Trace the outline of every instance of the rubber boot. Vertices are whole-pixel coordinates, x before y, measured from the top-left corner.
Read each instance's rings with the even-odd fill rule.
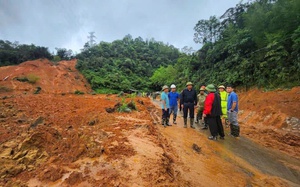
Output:
[[[204,118],[202,125],[203,123],[203,127],[200,129],[204,130],[207,130],[208,129],[208,125],[205,119]]]
[[[187,118],[184,118],[184,128],[187,128]]]
[[[169,118],[167,118],[166,121],[166,125],[168,126],[172,126],[169,122]]]
[[[167,121],[164,117],[162,120],[162,122],[165,128],[167,125],[166,121]]]
[[[230,123],[229,127],[230,125],[230,131],[229,135],[233,136],[233,125]]]
[[[162,117],[161,124],[162,125],[164,125],[164,119]]]
[[[190,118],[190,127],[194,129],[195,129],[194,122],[194,118]]]
[[[209,136],[208,139],[211,140],[217,141],[217,136]]]
[[[177,115],[174,114],[173,117],[173,124],[177,124],[176,120],[177,116]]]

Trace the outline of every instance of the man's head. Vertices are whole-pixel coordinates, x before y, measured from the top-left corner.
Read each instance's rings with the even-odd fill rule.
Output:
[[[171,91],[174,92],[176,91],[176,87],[173,83],[171,86]]]
[[[225,86],[221,85],[218,87],[218,88],[220,92],[221,92],[225,91]]]
[[[230,93],[234,91],[234,86],[232,85],[228,85],[226,89],[227,92]]]
[[[168,91],[169,93],[169,87],[166,85],[165,84],[162,88],[163,91],[167,93]]]
[[[193,85],[192,82],[188,82],[187,85],[186,83],[187,89],[190,89],[188,90],[192,89]]]
[[[209,84],[208,86],[207,84],[206,90],[209,92],[216,92],[216,89],[214,85],[213,84]]]

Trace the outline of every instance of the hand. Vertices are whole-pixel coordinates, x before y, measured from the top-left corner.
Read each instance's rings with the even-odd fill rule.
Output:
[[[182,104],[181,107],[182,108],[185,106]]]
[[[166,111],[167,111],[167,108],[163,109]]]
[[[206,117],[208,116],[205,114],[202,115],[204,119]]]

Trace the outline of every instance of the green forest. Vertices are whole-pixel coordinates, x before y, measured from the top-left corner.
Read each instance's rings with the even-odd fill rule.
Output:
[[[77,67],[85,76],[90,83],[93,89],[97,91],[98,93],[117,92],[121,90],[125,91],[129,91],[130,89],[146,91],[150,89],[160,89],[161,85],[151,82],[149,78],[151,77],[156,69],[170,65],[175,65],[180,55],[180,51],[171,45],[167,45],[162,42],[155,41],[154,39],[147,40],[145,41],[140,37],[133,39],[131,35],[127,35],[121,40],[116,40],[111,43],[105,42],[100,42],[99,44],[92,47],[86,46],[81,53],[77,55],[78,62],[77,63]]]
[[[57,54],[50,54],[47,48],[31,45],[22,45],[0,40],[0,66],[7,65],[14,65],[29,60],[40,58],[48,58],[54,61],[65,59],[77,58],[78,62],[76,67],[84,74],[94,90],[100,93],[115,93],[132,89],[144,91],[159,90],[165,84],[176,84],[180,89],[184,88],[187,81],[192,81],[197,86],[209,84],[226,84],[230,83],[243,88],[257,87],[270,88],[289,88],[300,85],[300,0],[257,0],[252,2],[241,3],[229,9],[221,15],[213,16],[206,20],[199,20],[194,27],[194,41],[199,44],[200,49],[196,49],[193,53],[177,49],[173,46],[153,39],[134,38],[130,35],[126,35],[123,39],[116,40],[112,42],[103,42],[89,47],[87,42],[79,54],[73,56],[72,51],[64,49],[57,49]]]
[[[163,67],[157,70],[151,78],[152,82],[163,84],[161,81],[163,76],[172,78],[167,81],[168,84],[175,81],[183,89],[184,83],[189,80],[195,83],[197,87],[211,83],[216,84],[233,84],[240,87],[247,88],[251,87],[276,88],[288,88],[300,85],[300,0],[258,0],[252,3],[239,4],[235,7],[228,9],[221,17],[212,16],[207,20],[199,20],[194,29],[195,33],[194,37],[194,41],[203,45],[201,49],[191,55],[181,55],[174,66]]]

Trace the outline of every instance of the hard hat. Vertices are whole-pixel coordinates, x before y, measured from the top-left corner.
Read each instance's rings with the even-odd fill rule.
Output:
[[[171,88],[176,88],[176,87],[173,83],[170,88],[173,89]]]

